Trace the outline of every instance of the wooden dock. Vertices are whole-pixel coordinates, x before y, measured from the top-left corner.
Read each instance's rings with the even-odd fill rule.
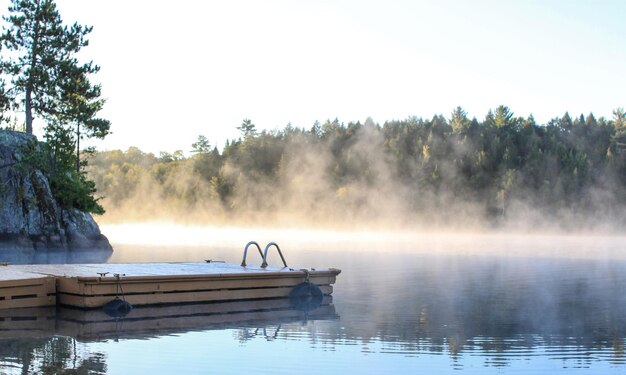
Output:
[[[324,295],[331,295],[336,278],[341,271],[337,269],[306,269],[283,267],[242,266],[234,264],[218,262],[196,263],[151,263],[129,264],[61,264],[39,265],[12,265],[0,266],[0,309],[62,305],[83,308],[98,308],[117,297],[122,298],[134,306],[248,300],[288,297],[293,288],[307,280],[319,287]]]
[[[24,271],[21,267],[7,266],[0,266],[0,309],[48,306],[56,304],[56,286],[55,278],[48,275]]]

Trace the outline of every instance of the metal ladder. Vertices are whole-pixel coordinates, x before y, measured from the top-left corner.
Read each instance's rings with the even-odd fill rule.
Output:
[[[244,249],[243,258],[241,265],[243,267],[247,266],[246,260],[248,248],[253,245],[258,249],[258,251],[262,258],[261,268],[266,268],[268,265],[267,260],[267,256],[268,252],[271,247],[275,247],[277,250],[284,266],[286,269],[288,266],[280,248],[277,243],[273,242],[268,243],[265,248],[264,252],[261,251],[261,247],[259,245],[256,241],[251,241],[247,243]]]

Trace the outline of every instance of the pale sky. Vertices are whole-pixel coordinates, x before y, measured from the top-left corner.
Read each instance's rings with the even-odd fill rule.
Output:
[[[316,120],[364,121],[368,116],[382,124],[385,120],[404,119],[412,115],[429,118],[438,113],[448,117],[454,107],[461,105],[471,117],[484,118],[488,110],[504,103],[520,116],[532,114],[540,124],[569,111],[572,116],[590,112],[610,118],[613,108],[626,106],[626,1],[451,1],[347,1],[258,1],[56,0],[63,20],[95,26],[81,57],[95,61],[103,69],[92,79],[101,83],[107,103],[100,115],[112,121],[112,135],[95,145],[100,149],[126,149],[131,145],[150,152],[182,150],[188,152],[199,133],[221,147],[226,139],[239,137],[236,128],[244,118],[250,118],[258,129],[281,129],[288,123],[309,129]],[[8,1],[0,0],[0,8],[5,15]]]

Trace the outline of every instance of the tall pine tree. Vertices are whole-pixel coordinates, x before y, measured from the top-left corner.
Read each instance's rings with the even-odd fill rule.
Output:
[[[61,67],[71,65],[74,71],[79,71],[86,75],[98,71],[98,67],[90,63],[80,65],[74,56],[89,42],[84,38],[93,28],[76,24],[69,27],[63,25],[54,0],[12,0],[9,9],[9,16],[2,17],[9,25],[0,37],[3,49],[1,70],[12,78],[9,87],[10,96],[16,100],[15,104],[24,110],[26,132],[33,133],[33,115],[43,116],[56,115],[59,111],[58,105],[63,91],[59,85],[63,81]]]
[[[87,77],[85,69],[80,68],[74,61],[62,62],[59,68],[59,96],[56,105],[56,111],[54,116],[62,125],[75,127],[76,157],[76,171],[80,172],[81,165],[80,152],[80,142],[85,137],[102,139],[109,133],[110,123],[108,120],[96,117],[97,113],[101,110],[105,102],[101,97],[101,86],[92,84]]]
[[[86,37],[93,27],[76,24],[64,26],[53,0],[11,0],[8,16],[3,17],[7,24],[0,38],[2,53],[0,60],[0,84],[8,80],[8,90],[0,92],[0,110],[5,108],[2,98],[14,109],[24,110],[26,132],[32,133],[34,115],[45,121],[44,131],[45,145],[34,149],[33,153],[43,153],[45,158],[33,157],[34,161],[42,159],[42,163],[30,163],[35,167],[44,171],[49,177],[53,193],[63,208],[75,208],[94,213],[105,212],[94,197],[95,186],[81,169],[85,164],[81,159],[80,141],[85,137],[104,138],[109,132],[110,124],[108,120],[96,117],[104,104],[100,86],[90,83],[89,75],[99,71],[99,67],[91,62],[80,63],[76,57],[81,48],[89,45]]]

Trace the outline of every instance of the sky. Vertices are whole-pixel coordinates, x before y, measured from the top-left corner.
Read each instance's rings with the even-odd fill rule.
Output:
[[[261,130],[282,129],[288,124],[309,129],[316,120],[365,121],[369,116],[377,123],[414,116],[429,118],[438,113],[447,117],[456,106],[462,106],[470,116],[482,120],[488,111],[504,103],[518,116],[532,115],[541,124],[568,111],[572,116],[590,112],[610,119],[613,109],[626,106],[626,48],[626,1],[442,0],[434,1],[368,0],[298,1],[254,0],[203,1],[183,0],[56,0],[63,22],[93,25],[89,46],[81,50],[80,59],[94,61],[102,70],[91,79],[101,84],[107,102],[100,116],[112,121],[111,135],[95,144],[99,150],[126,149],[132,145],[149,152],[184,150],[187,154],[198,135],[205,135],[211,143],[221,148],[226,140],[240,136],[236,128],[247,117]],[[9,0],[0,0],[0,8],[5,15]]]

